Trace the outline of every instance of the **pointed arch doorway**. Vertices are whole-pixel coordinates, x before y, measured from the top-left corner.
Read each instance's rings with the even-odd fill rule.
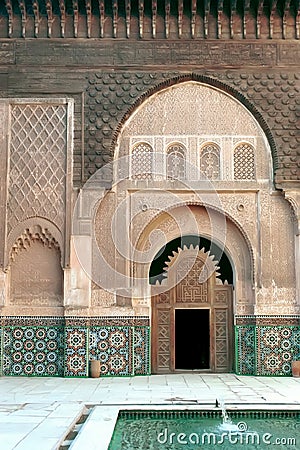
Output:
[[[199,245],[179,248],[177,253],[173,252],[173,257],[169,257],[170,261],[167,265],[166,271],[167,277],[159,284],[152,286],[151,298],[152,306],[152,343],[151,348],[152,372],[159,374],[180,371],[200,370],[215,372],[231,372],[233,365],[233,335],[232,284],[223,283],[219,276],[217,262],[205,248],[199,249]]]

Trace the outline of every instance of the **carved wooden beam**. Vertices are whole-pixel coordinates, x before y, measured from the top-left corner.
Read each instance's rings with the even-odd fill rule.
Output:
[[[256,27],[256,33],[258,40],[261,36],[261,19],[263,12],[263,6],[264,0],[259,0],[258,6],[257,9]]]
[[[192,0],[191,5],[191,34],[192,38],[195,38],[196,20],[197,6],[197,0]]]
[[[116,38],[117,36],[118,17],[118,1],[116,0],[112,0],[112,4],[113,22],[113,37]]]
[[[269,36],[271,40],[273,38],[274,24],[274,18],[276,11],[277,4],[277,0],[270,0],[270,7],[269,24]]]
[[[180,39],[182,35],[183,13],[183,0],[178,0],[178,35]]]
[[[125,0],[126,19],[126,37],[129,38],[130,36],[130,31],[131,13],[131,1],[129,0]]]
[[[170,0],[165,0],[165,33],[167,39],[169,37],[170,25]]]
[[[296,3],[297,7],[296,5],[296,39],[300,39],[300,0],[298,0]]]
[[[152,0],[152,33],[152,37],[155,38],[156,36],[157,17],[157,2],[156,0]]]
[[[218,4],[217,19],[217,37],[220,39],[222,36],[222,26],[223,8],[223,0],[218,0]]]
[[[288,12],[289,14],[291,0],[285,0],[284,4],[282,20],[282,35],[283,39],[286,39],[286,32],[287,22],[287,18]]]
[[[143,38],[144,28],[144,0],[139,0],[138,8],[139,10],[139,34],[140,38]]]
[[[93,0],[85,0],[85,4],[87,17],[87,37],[90,38],[91,36],[91,32],[92,14],[92,8],[91,1]]]
[[[105,7],[104,0],[99,0],[99,8],[100,32],[100,37],[103,38],[104,36],[104,29],[105,11]]]
[[[244,0],[243,18],[243,38],[246,39],[247,29],[246,31],[247,23],[247,18],[249,13],[250,7],[250,0]]]
[[[19,0],[19,5],[21,13],[21,33],[22,37],[25,38],[26,34],[26,24],[27,20],[26,7],[25,0]]]
[[[207,38],[208,36],[208,18],[210,11],[210,0],[204,0],[204,37]]]
[[[66,18],[65,1],[63,0],[59,0],[60,16],[61,35],[63,37],[65,37],[65,32]]]
[[[74,37],[78,37],[78,31],[79,15],[79,11],[78,0],[72,0],[73,8],[74,20],[73,25],[74,23]]]
[[[13,11],[12,0],[5,0],[7,13],[8,15],[8,37],[10,38],[12,37],[13,29]]]
[[[34,33],[35,37],[38,37],[39,31],[40,16],[39,11],[39,4],[38,0],[34,0],[32,1],[32,5],[34,16]]]
[[[52,34],[53,15],[52,4],[52,0],[46,0],[46,7],[47,19],[47,23],[48,37],[51,38]]]
[[[236,8],[237,0],[231,0],[230,6],[231,4],[230,10],[231,8],[230,17],[230,37],[233,38],[234,36],[234,17],[236,13]]]

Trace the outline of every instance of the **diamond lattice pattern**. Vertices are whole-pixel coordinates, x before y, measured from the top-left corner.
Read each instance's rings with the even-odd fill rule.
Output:
[[[59,228],[63,230],[64,218],[65,190],[66,160],[66,144],[67,116],[66,105],[17,104],[12,106],[11,113],[10,173],[9,179],[8,226],[8,232],[18,223],[30,217],[37,216],[45,217],[55,223]]]
[[[255,162],[254,151],[252,147],[245,143],[240,145],[235,149],[234,154],[234,180],[255,180]]]

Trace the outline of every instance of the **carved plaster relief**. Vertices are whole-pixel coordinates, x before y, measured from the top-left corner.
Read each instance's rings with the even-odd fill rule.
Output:
[[[24,241],[22,246],[18,247],[18,251],[13,251],[12,256],[13,258],[10,269],[10,275],[11,279],[10,288],[10,297],[9,304],[12,305],[43,307],[62,306],[63,302],[63,274],[60,263],[60,253],[58,247],[55,243],[48,240],[43,242],[41,239],[29,236]]]
[[[69,237],[70,229],[70,220],[72,173],[72,154],[73,106],[72,100],[60,99],[33,99],[6,99],[0,101],[0,108],[4,108],[6,124],[6,133],[9,137],[5,151],[9,158],[9,163],[8,183],[6,187],[7,195],[7,232],[8,240],[11,241],[10,235],[15,235],[14,230],[23,222],[31,221],[29,226],[38,223],[38,219],[30,219],[38,217],[51,222],[61,233],[61,240],[66,243],[61,248],[64,264],[68,259],[69,244],[65,236]],[[8,261],[6,253],[6,266]]]

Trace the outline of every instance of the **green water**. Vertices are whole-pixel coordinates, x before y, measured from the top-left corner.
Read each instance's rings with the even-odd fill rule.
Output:
[[[279,449],[300,450],[300,413],[290,417],[256,417],[243,415],[238,417],[236,413],[234,418],[230,418],[231,423],[223,424],[221,417],[186,417],[180,412],[180,417],[160,418],[148,416],[132,418],[122,417],[118,419],[110,445],[108,450],[179,450],[183,449],[192,450],[219,448],[223,450],[238,450],[242,449],[247,450]]]

